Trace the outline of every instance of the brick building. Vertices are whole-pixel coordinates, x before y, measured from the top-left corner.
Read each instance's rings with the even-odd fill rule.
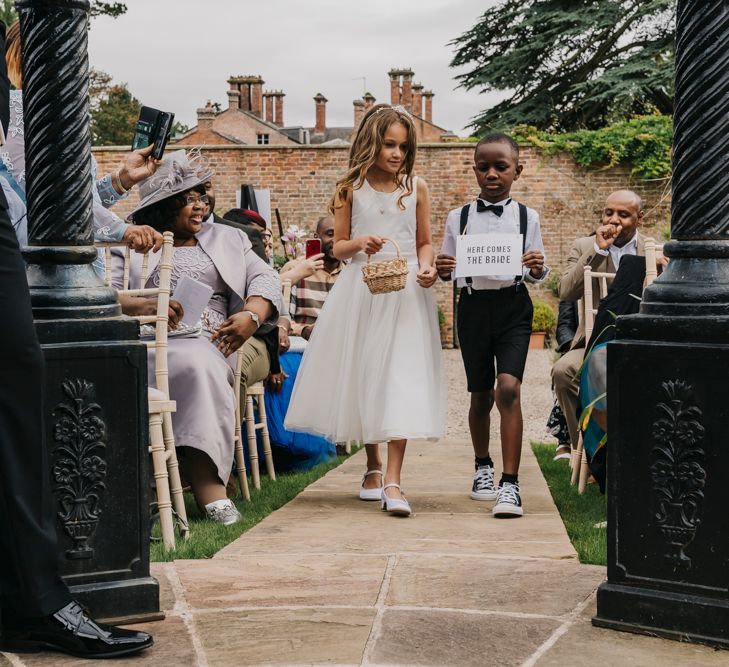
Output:
[[[530,145],[522,145],[521,160],[525,170],[513,189],[514,197],[538,211],[549,266],[558,271],[563,267],[573,240],[594,230],[607,195],[615,189],[631,187],[643,197],[649,233],[660,239],[660,230],[650,228],[667,226],[670,214],[670,189],[665,181],[656,182],[633,179],[628,166],[594,169],[581,168],[568,154],[546,156]],[[234,206],[236,193],[243,183],[270,188],[272,209],[279,208],[284,225],[297,224],[312,229],[317,219],[325,212],[336,182],[347,169],[349,146],[340,144],[318,145],[300,145],[293,143],[287,146],[203,145],[202,151],[215,171],[217,210],[222,213]],[[427,181],[431,196],[432,228],[435,248],[441,245],[446,216],[449,211],[476,196],[478,191],[472,169],[474,144],[465,142],[427,143],[419,145],[415,171]],[[100,172],[105,173],[116,167],[129,147],[93,148]],[[452,341],[452,286],[441,283],[437,284],[438,302],[446,317],[445,342]],[[122,216],[133,209],[137,200],[136,187],[128,197],[113,209]],[[274,227],[274,237],[278,238],[278,228]]]
[[[263,90],[264,82],[261,77],[247,75],[228,78],[228,109],[218,111],[209,101],[205,107],[197,109],[197,125],[173,142],[176,145],[254,145],[341,144],[350,142],[366,111],[376,103],[375,97],[369,93],[353,102],[353,125],[343,127],[332,127],[327,124],[326,115],[327,98],[319,92],[314,97],[314,127],[284,125],[283,100],[285,94],[279,90]],[[413,71],[409,69],[393,69],[388,72],[390,80],[390,104],[404,106],[413,116],[419,142],[438,142],[456,139],[456,135],[433,123],[433,92],[418,83],[413,83]]]

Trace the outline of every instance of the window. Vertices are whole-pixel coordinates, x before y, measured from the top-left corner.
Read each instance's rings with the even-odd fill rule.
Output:
[[[269,144],[269,134],[265,133],[258,133],[257,136],[257,144],[260,145],[265,145]]]

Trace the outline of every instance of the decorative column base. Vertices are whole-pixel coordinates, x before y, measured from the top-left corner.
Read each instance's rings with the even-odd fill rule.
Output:
[[[159,606],[159,586],[149,571],[150,525],[150,481],[148,444],[147,347],[138,341],[138,324],[134,319],[122,318],[94,320],[40,321],[36,323],[46,361],[46,435],[59,543],[60,572],[73,593],[97,618],[139,622],[163,618]],[[96,334],[105,331],[103,339]]]
[[[710,341],[706,325],[711,318],[686,317],[685,341],[701,335],[707,343],[654,340],[661,337],[677,337],[676,319],[644,314],[619,319],[617,340],[608,347],[609,444],[608,469],[608,580],[599,587],[594,625],[729,648],[729,484],[725,481],[729,463],[729,404],[726,399],[726,379],[729,366],[729,345]],[[623,339],[641,331],[653,340]],[[722,317],[709,321],[715,326]]]

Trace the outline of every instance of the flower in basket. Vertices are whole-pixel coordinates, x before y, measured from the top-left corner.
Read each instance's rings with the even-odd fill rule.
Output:
[[[287,256],[292,260],[304,255],[304,240],[307,234],[306,230],[303,229],[296,225],[289,225],[286,231],[281,237],[281,241],[284,246]]]

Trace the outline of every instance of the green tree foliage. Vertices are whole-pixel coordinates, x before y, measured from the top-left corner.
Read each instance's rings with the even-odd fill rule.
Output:
[[[121,2],[105,2],[98,0],[92,0],[91,4],[90,15],[92,17],[103,15],[107,15],[115,18],[127,12],[127,6]],[[17,13],[15,7],[15,0],[0,0],[0,19],[8,26],[14,22],[17,18]]]
[[[520,126],[513,129],[512,134],[520,142],[530,143],[548,154],[567,151],[577,163],[587,167],[601,166],[612,166],[622,163],[631,163],[634,176],[649,179],[664,178],[671,175],[671,149],[673,134],[672,120],[670,116],[655,115],[638,117],[595,130],[581,130],[565,133],[557,133],[541,131],[534,127]]]
[[[474,118],[471,125],[477,133],[525,123],[543,130],[594,129],[641,114],[671,114],[673,110],[675,0],[502,0],[501,4],[486,11],[475,26],[452,42],[456,49],[451,67],[470,66],[470,70],[456,77],[464,89],[510,92],[510,97]]]
[[[103,72],[92,70],[90,74],[89,94],[90,98],[91,124],[92,144],[97,145],[131,145],[135,126],[142,103],[134,97],[125,84],[117,84],[113,83],[111,76]]]

